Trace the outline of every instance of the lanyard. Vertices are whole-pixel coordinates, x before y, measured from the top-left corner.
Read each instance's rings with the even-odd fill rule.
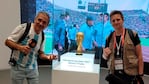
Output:
[[[123,47],[124,43],[124,39],[125,29],[123,27],[123,31],[121,32],[123,32],[121,38],[120,36],[120,40],[118,44],[116,41],[116,33],[114,31],[114,48],[117,48],[117,55],[119,55],[120,48],[121,44]]]

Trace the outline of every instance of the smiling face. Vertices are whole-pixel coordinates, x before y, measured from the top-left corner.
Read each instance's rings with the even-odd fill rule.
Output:
[[[124,22],[120,14],[116,14],[112,15],[110,20],[112,25],[115,29],[118,29],[123,28],[123,24]]]
[[[110,21],[112,25],[115,29],[116,30],[121,30],[123,28],[124,18],[122,12],[118,10],[115,10],[111,12],[110,15]]]
[[[47,16],[49,15],[43,12],[41,12],[35,17],[34,22],[34,28],[36,33],[38,34],[42,31],[48,26],[50,18],[51,17]]]

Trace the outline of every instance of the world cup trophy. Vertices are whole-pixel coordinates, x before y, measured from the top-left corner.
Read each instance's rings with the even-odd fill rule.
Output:
[[[82,32],[78,32],[76,36],[77,44],[78,46],[76,51],[76,55],[82,55],[83,51],[82,46],[82,42],[84,38],[84,34]]]

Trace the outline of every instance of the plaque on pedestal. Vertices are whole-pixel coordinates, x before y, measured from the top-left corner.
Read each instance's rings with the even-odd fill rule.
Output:
[[[83,55],[79,56],[75,54],[77,53],[73,53],[67,52],[69,53],[66,53],[61,56],[60,67],[60,68],[64,70],[79,71],[84,72],[88,72],[92,71],[94,63],[94,54],[87,54],[83,53]]]

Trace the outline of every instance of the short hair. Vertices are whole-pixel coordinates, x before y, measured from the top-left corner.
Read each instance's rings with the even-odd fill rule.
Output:
[[[60,15],[61,19],[62,18],[69,16],[70,16],[69,12],[65,11],[67,12],[62,12]]]
[[[120,15],[123,21],[124,19],[124,17],[121,11],[117,10],[113,10],[110,14],[110,19],[113,15],[117,14],[121,14]]]
[[[106,14],[109,18],[109,13],[104,13],[105,16]]]
[[[38,13],[35,18],[37,18],[39,15],[40,14],[46,15],[48,18],[48,22],[49,24],[50,16],[47,12],[43,11],[41,11],[39,12]]]

